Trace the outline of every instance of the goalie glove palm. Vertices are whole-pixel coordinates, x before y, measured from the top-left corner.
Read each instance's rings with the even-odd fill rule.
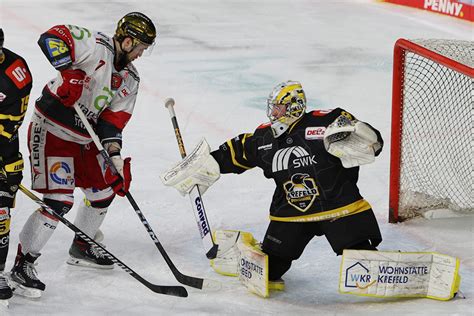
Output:
[[[351,120],[341,115],[332,123],[327,128],[324,135],[324,144],[326,149],[330,154],[339,158],[345,168],[350,168],[374,162],[375,156],[375,149],[378,145],[378,141],[376,133],[365,123],[357,120]]]
[[[210,154],[210,148],[205,139],[202,139],[193,151],[180,162],[161,175],[160,177],[163,183],[167,186],[171,186],[178,190],[183,196],[190,192],[196,184],[198,185],[202,195],[220,176],[220,171],[218,163]]]

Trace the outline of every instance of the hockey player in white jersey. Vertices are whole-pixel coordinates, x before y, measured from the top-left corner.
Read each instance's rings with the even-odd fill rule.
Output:
[[[36,103],[28,134],[28,147],[30,154],[32,189],[43,194],[43,201],[62,216],[72,208],[74,200],[73,194],[75,187],[80,187],[86,196],[79,206],[74,224],[92,238],[97,232],[116,194],[123,196],[128,192],[131,180],[130,158],[121,158],[122,131],[132,115],[139,86],[139,76],[132,62],[154,46],[156,30],[152,21],[142,13],[132,12],[120,19],[113,37],[73,25],[56,25],[41,35],[38,43],[45,55],[58,72],[58,76],[47,83]],[[20,233],[17,256],[10,276],[16,293],[39,298],[46,285],[38,279],[34,265],[42,249],[50,238],[59,221],[41,208],[31,214]],[[106,269],[113,268],[113,262],[76,235],[69,251],[69,264],[90,266]],[[73,108],[77,103],[94,128],[104,147],[108,152],[120,176],[113,174],[107,166]]]

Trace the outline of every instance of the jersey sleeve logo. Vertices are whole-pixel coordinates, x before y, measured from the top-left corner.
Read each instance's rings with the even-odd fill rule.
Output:
[[[65,42],[60,39],[54,38],[47,38],[45,41],[46,47],[51,60],[52,65],[57,68],[72,62],[71,57],[69,53],[69,49]]]
[[[51,57],[57,57],[63,54],[68,52],[69,50],[65,43],[62,40],[54,38],[49,38],[47,39],[46,40],[46,46]]]
[[[18,89],[22,89],[23,88],[32,82],[32,79],[31,75],[23,61],[20,59],[18,59],[13,63],[6,69],[6,73],[9,78],[11,79]]]

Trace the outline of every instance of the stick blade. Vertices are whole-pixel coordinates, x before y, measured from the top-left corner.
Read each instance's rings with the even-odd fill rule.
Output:
[[[188,293],[186,289],[182,286],[169,286],[159,285],[149,284],[148,288],[154,292],[160,294],[169,295],[179,297],[187,297]]]

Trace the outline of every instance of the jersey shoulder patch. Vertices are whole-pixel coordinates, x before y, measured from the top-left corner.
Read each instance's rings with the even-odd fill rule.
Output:
[[[25,62],[21,59],[16,59],[5,71],[6,75],[9,77],[18,89],[22,89],[32,82],[32,78],[30,73],[27,67]]]

